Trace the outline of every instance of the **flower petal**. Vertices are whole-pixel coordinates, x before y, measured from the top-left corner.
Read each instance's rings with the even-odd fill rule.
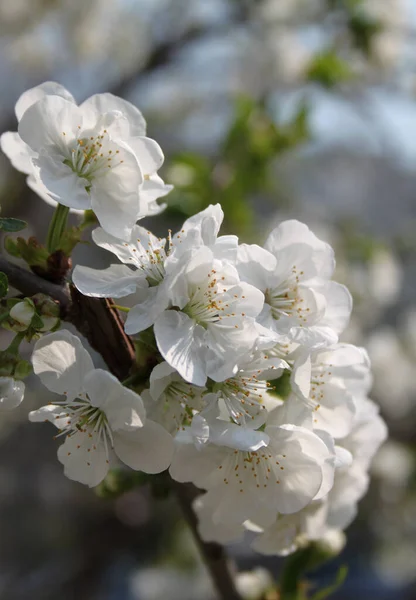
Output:
[[[48,81],[43,83],[28,90],[23,93],[18,100],[15,106],[15,113],[18,121],[20,121],[23,115],[30,106],[37,102],[45,96],[50,95],[59,96],[72,103],[76,103],[71,93],[63,86],[55,82]]]
[[[147,420],[144,427],[136,431],[128,432],[116,432],[114,435],[114,450],[120,460],[133,469],[142,471],[146,473],[159,473],[167,469],[171,462],[174,448],[172,436],[160,425],[152,421]]]
[[[33,167],[31,159],[35,154],[23,140],[22,140],[17,132],[11,132],[10,131],[3,133],[0,137],[0,147],[9,159],[13,167],[19,171],[30,175],[33,171]]]
[[[92,487],[98,485],[105,477],[109,468],[109,461],[102,441],[91,438],[85,433],[80,432],[66,437],[65,442],[58,448],[58,459],[64,466],[64,473],[69,479],[74,480]]]
[[[158,317],[167,309],[169,301],[168,297],[164,290],[165,287],[162,283],[160,286],[139,289],[135,297],[139,300],[138,304],[132,307],[129,312],[125,324],[125,330],[128,335],[139,333],[153,325]]]
[[[51,391],[60,394],[65,394],[69,400],[75,398],[81,390],[84,378],[94,368],[90,355],[84,348],[79,338],[73,335],[68,331],[62,330],[45,336],[36,342],[32,358],[32,362],[35,374],[39,376],[43,384]]]
[[[97,118],[106,112],[117,111],[121,112],[128,120],[130,128],[130,135],[135,136],[144,136],[146,132],[146,122],[142,114],[138,108],[129,102],[110,93],[95,94],[83,102],[80,107],[84,113],[88,113]]]
[[[45,96],[37,102],[29,107],[23,115],[19,123],[18,132],[23,141],[30,146],[33,151],[39,151],[46,146],[51,145],[61,147],[64,131],[66,135],[66,144],[70,139],[75,137],[75,132],[78,131],[78,125],[82,125],[82,115],[78,107],[73,103],[58,96]]]
[[[140,136],[142,137],[137,137],[129,138],[127,144],[134,154],[135,155],[145,179],[156,172],[162,165],[164,161],[164,156],[162,150],[157,142],[153,139]]]
[[[206,381],[206,377],[203,360],[201,354],[201,348],[205,332],[203,328],[183,313],[176,311],[168,310],[157,318],[154,328],[156,340],[159,350],[166,361],[179,372],[182,377],[187,381],[196,385],[203,386]]]
[[[105,269],[99,270],[83,266],[76,265],[72,275],[73,283],[82,294],[90,297],[121,298],[135,292],[138,286],[142,285],[147,287],[147,281],[141,281],[134,271],[125,265],[112,265]]]

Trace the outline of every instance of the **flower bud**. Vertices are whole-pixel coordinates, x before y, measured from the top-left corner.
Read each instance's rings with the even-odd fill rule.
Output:
[[[35,309],[33,303],[28,299],[23,300],[14,305],[10,311],[10,318],[15,322],[11,324],[11,328],[15,331],[21,332],[26,330],[30,325],[32,320],[35,313]]]
[[[15,408],[22,402],[24,394],[25,387],[24,383],[15,381],[12,377],[0,377],[0,411],[7,410],[11,410]]]
[[[338,556],[343,549],[346,543],[346,536],[342,530],[332,529],[328,529],[322,538],[316,542],[316,545],[321,552],[326,555],[330,558]]]
[[[266,591],[273,586],[273,579],[270,573],[266,569],[259,567],[252,571],[242,572],[237,575],[236,585],[239,592],[245,600],[259,600],[264,597]]]
[[[36,329],[41,332],[45,332],[50,331],[58,325],[60,312],[58,304],[48,296],[42,293],[38,293],[32,297],[33,302],[36,308],[37,313],[40,317],[44,325],[39,327],[35,326]]]

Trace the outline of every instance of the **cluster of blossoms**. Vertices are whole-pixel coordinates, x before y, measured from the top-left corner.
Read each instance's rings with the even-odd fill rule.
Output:
[[[347,288],[331,280],[335,263],[332,249],[297,220],[283,222],[271,232],[264,246],[241,244],[235,235],[218,235],[224,217],[220,205],[212,205],[186,221],[179,232],[161,240],[135,222],[158,209],[155,200],[169,190],[155,172],[164,159],[158,145],[144,136],[144,121],[136,107],[106,94],[93,97],[78,107],[65,89],[48,84],[23,96],[17,106],[20,133],[3,136],[1,145],[17,167],[29,174],[30,184],[60,203],[75,208],[93,208],[101,225],[92,233],[94,243],[114,254],[118,262],[101,271],[77,265],[72,274],[73,283],[85,296],[135,299],[125,321],[125,331],[134,338],[144,333],[154,341],[156,364],[144,389],[129,389],[104,370],[96,369],[79,339],[66,331],[51,332],[36,343],[31,363],[44,385],[63,398],[29,414],[32,421],[51,421],[65,439],[57,454],[67,476],[93,487],[102,481],[114,461],[121,461],[131,468],[154,474],[168,469],[173,480],[194,483],[201,491],[195,505],[202,537],[208,541],[226,542],[240,538],[246,530],[254,532],[254,548],[265,554],[288,554],[304,543],[346,528],[355,516],[357,503],[367,489],[369,464],[387,432],[374,403],[366,397],[372,384],[368,357],[363,349],[338,341],[348,324],[352,303]]]

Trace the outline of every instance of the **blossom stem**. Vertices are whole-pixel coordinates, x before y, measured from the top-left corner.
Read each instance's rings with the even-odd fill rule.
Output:
[[[65,230],[66,225],[69,212],[69,208],[60,204],[58,204],[56,208],[50,224],[47,236],[46,245],[48,251],[52,253],[60,249],[60,246],[62,235]]]

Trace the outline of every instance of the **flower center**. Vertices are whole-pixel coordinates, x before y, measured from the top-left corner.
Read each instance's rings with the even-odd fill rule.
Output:
[[[307,322],[304,313],[305,309],[309,313],[309,309],[302,308],[303,298],[299,298],[299,292],[298,285],[300,281],[300,277],[304,274],[303,270],[299,272],[295,264],[286,278],[275,287],[266,289],[264,293],[265,295],[265,302],[270,305],[273,318],[277,320],[283,317],[296,317],[302,322]]]
[[[54,418],[58,420],[59,433],[55,438],[63,436],[71,436],[77,433],[83,433],[87,435],[91,438],[92,450],[96,450],[98,444],[102,442],[105,450],[107,461],[109,457],[109,448],[113,448],[113,438],[111,430],[109,426],[107,417],[103,411],[96,407],[92,406],[87,395],[79,394],[79,397],[70,401],[54,402],[54,404],[62,406],[63,410],[66,411],[64,415],[61,413]]]
[[[246,489],[261,488],[266,488],[270,485],[280,484],[280,476],[282,471],[284,471],[284,466],[286,455],[273,456],[266,448],[258,451],[246,452],[236,450],[231,454],[227,458],[217,469],[224,469],[224,484],[237,487],[242,494]]]
[[[124,162],[120,158],[120,150],[113,148],[108,136],[107,130],[103,130],[101,134],[84,137],[77,137],[67,148],[67,158],[62,162],[66,165],[78,176],[86,179],[90,185],[96,176],[103,176],[111,170]],[[89,191],[89,185],[85,187]],[[65,131],[62,136],[66,136]]]
[[[268,382],[263,380],[259,380],[255,374],[250,375],[238,375],[214,386],[214,391],[218,393],[223,400],[230,415],[235,422],[240,424],[247,419],[253,420],[261,411],[265,410],[263,403],[264,396],[267,394]]]
[[[222,301],[217,299],[218,289],[218,282],[216,278],[212,277],[210,272],[206,285],[196,286],[192,292],[190,300],[186,306],[181,310],[186,314],[193,319],[199,324],[205,327],[209,324],[219,322],[222,318],[219,313],[225,309],[221,307]]]

